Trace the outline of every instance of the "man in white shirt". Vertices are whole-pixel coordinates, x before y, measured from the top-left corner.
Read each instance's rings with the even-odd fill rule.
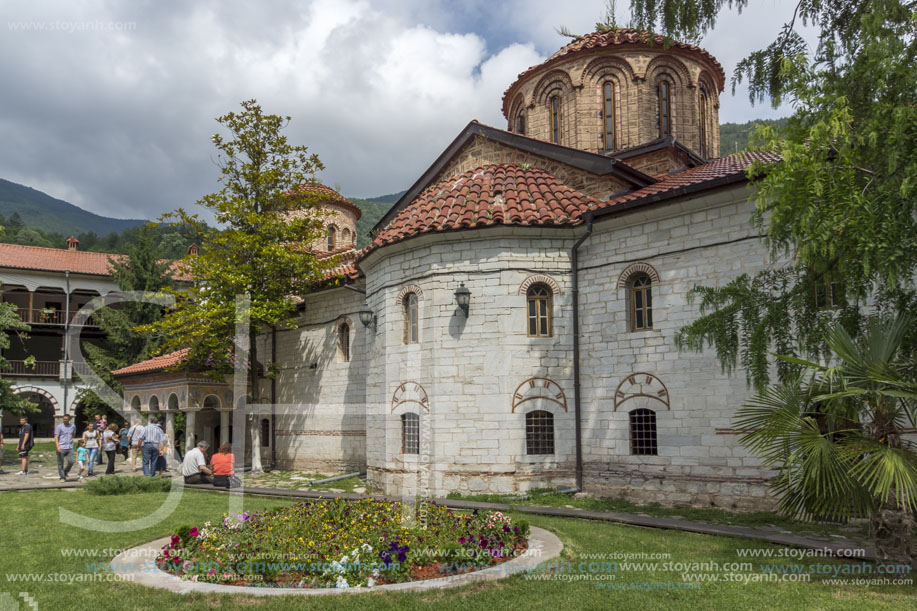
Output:
[[[164,432],[157,424],[158,421],[156,417],[151,415],[148,420],[149,424],[141,429],[139,436],[142,443],[142,454],[144,475],[154,476],[156,463],[163,448],[166,440]]]
[[[200,441],[195,448],[188,452],[185,456],[181,466],[181,472],[184,477],[185,484],[212,484],[212,471],[207,465],[207,459],[204,453],[209,447],[208,441]]]

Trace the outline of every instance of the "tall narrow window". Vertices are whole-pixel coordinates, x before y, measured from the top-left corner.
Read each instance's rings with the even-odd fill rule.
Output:
[[[327,247],[328,251],[332,251],[335,249],[337,228],[332,226],[328,229],[327,240]]]
[[[561,136],[561,102],[560,97],[555,95],[550,98],[551,119],[552,141],[559,144]]]
[[[553,416],[550,412],[544,411],[533,411],[526,414],[526,453],[529,455],[537,455],[554,454],[554,429]]]
[[[339,326],[338,334],[339,354],[342,362],[349,362],[351,357],[350,350],[350,335],[349,324],[344,323]]]
[[[630,284],[631,330],[649,329],[653,327],[652,306],[652,280],[647,274],[641,273],[633,277]]]
[[[634,410],[629,413],[630,431],[630,450],[632,455],[657,455],[658,451],[657,442],[656,415],[654,411],[644,408]]]
[[[842,307],[845,303],[844,287],[835,274],[829,272],[820,277],[817,277],[813,284],[814,303],[817,309],[834,309]]]
[[[610,81],[605,81],[603,85],[603,135],[604,149],[609,150],[617,148],[616,132],[615,125],[615,90],[614,83]]]
[[[410,344],[418,343],[419,339],[418,318],[418,296],[414,293],[410,293],[405,296],[403,301],[404,319],[404,344]]]
[[[528,335],[534,337],[546,337],[552,335],[552,323],[551,319],[552,305],[552,294],[549,288],[540,284],[535,284],[528,289],[527,294],[528,326]]]
[[[515,123],[515,129],[516,133],[525,135],[525,117],[524,113],[521,109],[516,116]]]
[[[420,416],[415,413],[406,413],[401,415],[402,437],[402,453],[407,454],[419,454],[419,442]]]
[[[700,87],[698,124],[699,134],[699,150],[701,157],[706,159],[709,153],[708,136],[708,123],[709,119],[708,112],[708,97],[706,89],[703,85]]]
[[[671,135],[672,131],[671,87],[668,81],[662,79],[658,84],[658,104],[659,136],[661,137]]]
[[[271,435],[270,436],[271,429],[271,425],[270,420],[265,418],[261,420],[260,424],[261,428],[261,445],[264,447],[270,447]]]

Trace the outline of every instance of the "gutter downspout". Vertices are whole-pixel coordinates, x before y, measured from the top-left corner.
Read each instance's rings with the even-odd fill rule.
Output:
[[[571,284],[573,316],[573,366],[574,388],[575,438],[576,461],[575,465],[576,479],[576,488],[581,492],[583,488],[582,430],[581,413],[579,324],[578,307],[578,249],[590,236],[593,231],[592,219],[588,219],[586,232],[572,245],[570,257],[571,269]]]
[[[275,469],[276,463],[276,412],[275,412],[277,396],[276,373],[271,380],[271,436],[270,440],[271,446],[271,470]],[[271,362],[275,368],[277,356],[276,349],[276,327],[272,325],[271,340]]]

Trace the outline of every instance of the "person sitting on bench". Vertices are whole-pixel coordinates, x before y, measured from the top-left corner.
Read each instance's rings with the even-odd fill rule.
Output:
[[[232,451],[232,444],[227,442],[222,444],[211,459],[213,474],[213,485],[220,487],[235,487],[236,482],[234,476],[234,457]]]
[[[208,484],[212,483],[212,471],[207,465],[207,459],[204,452],[210,447],[208,441],[200,441],[195,448],[188,452],[185,456],[181,466],[181,472],[184,477],[185,484]]]

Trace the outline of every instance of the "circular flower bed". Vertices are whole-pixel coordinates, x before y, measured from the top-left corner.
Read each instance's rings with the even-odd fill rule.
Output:
[[[156,562],[161,569],[187,580],[232,585],[259,585],[267,587],[340,588],[362,587],[441,577],[485,568],[517,556],[525,550],[530,526],[523,520],[514,521],[498,512],[461,514],[432,503],[403,507],[402,503],[369,499],[351,501],[329,498],[262,513],[250,512],[225,516],[222,523],[180,527],[163,549]]]

